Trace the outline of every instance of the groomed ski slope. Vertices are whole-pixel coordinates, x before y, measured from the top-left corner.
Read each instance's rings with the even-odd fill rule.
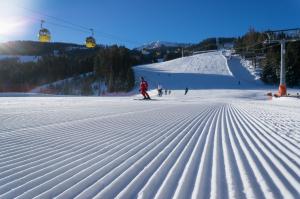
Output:
[[[170,61],[157,63],[154,64],[144,65],[135,68],[142,69],[149,71],[155,71],[153,70],[169,73],[179,73],[183,74],[190,73],[204,74],[221,75],[226,75],[230,76],[232,75],[230,71],[227,66],[226,59],[224,56],[220,55],[220,52],[214,52],[210,53],[205,53],[197,55],[175,59]]]
[[[264,95],[266,89],[255,90],[233,89],[214,89],[192,90],[185,96],[182,89],[173,90],[171,94],[160,98],[153,96],[153,101],[132,100],[139,97],[49,97],[11,97],[0,98],[0,199],[14,198],[57,198],[61,199],[76,198],[98,198],[102,199],[121,198],[177,198],[181,199],[194,198],[300,198],[300,105],[298,99],[286,98],[269,100]],[[237,68],[232,74],[243,74]]]
[[[147,65],[143,65],[135,67],[135,73],[136,77],[142,76],[149,82],[151,90],[157,88],[158,83],[167,89],[180,90],[187,88],[192,89],[257,89],[268,88],[260,80],[256,80],[241,64],[239,58],[233,56],[229,61],[219,52],[211,52],[177,59],[169,61]]]

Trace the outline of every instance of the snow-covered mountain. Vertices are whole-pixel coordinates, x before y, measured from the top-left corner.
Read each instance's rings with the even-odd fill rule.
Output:
[[[152,42],[148,43],[136,48],[138,50],[148,49],[147,50],[155,49],[159,48],[163,46],[168,47],[186,47],[190,45],[191,44],[181,43],[172,42],[160,41],[154,41],[156,42]]]

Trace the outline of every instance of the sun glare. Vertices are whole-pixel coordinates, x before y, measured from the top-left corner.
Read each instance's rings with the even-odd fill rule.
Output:
[[[0,33],[1,35],[9,38],[11,36],[21,36],[24,32],[29,23],[28,24],[29,20],[24,17],[24,10],[20,7],[24,5],[30,6],[31,5],[33,0],[11,0],[7,1],[1,0],[0,3]]]
[[[26,22],[25,21],[21,21],[21,19],[9,19],[4,21],[0,20],[0,25],[1,29],[0,30],[0,34],[8,35],[11,34],[17,34],[21,33],[23,29],[26,24]]]

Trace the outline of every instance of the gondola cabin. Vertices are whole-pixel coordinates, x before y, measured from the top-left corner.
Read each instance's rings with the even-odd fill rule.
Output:
[[[86,47],[89,48],[95,48],[96,46],[96,40],[92,37],[87,37],[86,40]]]
[[[43,23],[45,23],[45,22],[43,19],[41,22],[41,28],[39,32],[38,37],[39,41],[44,43],[52,41],[51,40],[51,34],[49,30],[45,28],[43,28]]]
[[[40,30],[38,35],[39,39],[39,41],[44,43],[52,41],[51,40],[51,34],[49,30],[44,28]]]

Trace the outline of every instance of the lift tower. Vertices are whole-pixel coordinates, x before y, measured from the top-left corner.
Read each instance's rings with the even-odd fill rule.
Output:
[[[286,43],[288,42],[292,42],[299,41],[300,39],[300,28],[295,28],[291,29],[288,29],[271,31],[264,32],[267,34],[268,38],[269,39],[265,42],[269,44],[274,43],[280,43],[281,47],[281,56],[280,75],[280,82],[278,96],[285,96],[287,95],[286,78],[285,61],[286,47]]]

